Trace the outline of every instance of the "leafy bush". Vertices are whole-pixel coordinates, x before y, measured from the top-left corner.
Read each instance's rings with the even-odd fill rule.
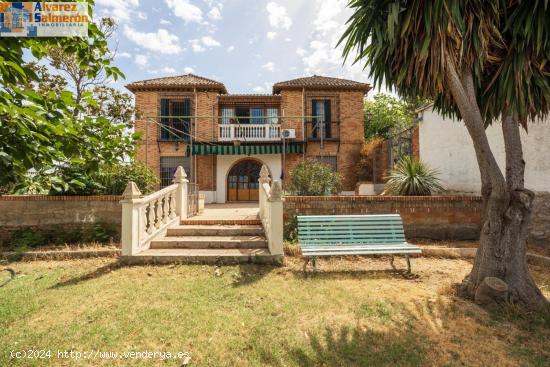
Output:
[[[158,178],[150,168],[140,163],[136,163],[113,166],[105,171],[101,178],[101,182],[104,188],[102,193],[108,195],[121,195],[126,187],[129,181],[134,181],[143,194],[148,194],[154,191],[156,186],[158,183]]]
[[[129,181],[134,181],[138,186],[142,193],[147,194],[153,192],[158,183],[158,179],[154,172],[146,166],[140,163],[130,163],[128,164],[104,165],[99,167],[94,173],[88,174],[86,168],[80,164],[73,164],[43,171],[27,176],[25,180],[19,183],[13,192],[20,194],[77,195],[121,195]]]
[[[305,196],[319,196],[335,194],[340,190],[340,175],[336,172],[334,172],[330,166],[319,162],[315,160],[309,159],[296,165],[290,174],[291,181],[290,186],[290,190],[294,195]]]
[[[438,177],[439,171],[430,168],[422,161],[414,159],[409,156],[404,156],[397,164],[389,176],[385,188],[387,193],[394,195],[415,196],[428,196],[437,191],[443,190]]]

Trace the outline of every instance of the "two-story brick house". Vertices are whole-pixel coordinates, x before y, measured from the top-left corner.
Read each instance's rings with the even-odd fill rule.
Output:
[[[342,175],[342,192],[354,192],[356,183],[354,169],[363,141],[363,109],[364,97],[371,87],[367,84],[343,79],[318,76],[307,77],[276,83],[272,95],[240,95],[228,94],[225,86],[217,81],[190,74],[139,81],[126,85],[135,95],[135,101],[139,114],[136,124],[136,131],[141,132],[143,136],[137,148],[137,158],[158,173],[162,187],[170,184],[176,167],[182,165],[188,173],[191,182],[198,184],[200,192],[205,194],[206,202],[254,201],[258,199],[258,176],[262,164],[267,166],[273,179],[284,179],[296,164],[306,158],[317,159],[330,165]]]

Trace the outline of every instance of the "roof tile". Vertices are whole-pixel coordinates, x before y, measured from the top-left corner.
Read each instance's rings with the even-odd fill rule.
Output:
[[[273,86],[273,93],[278,93],[283,89],[307,88],[340,89],[344,89],[361,90],[367,93],[371,88],[369,84],[345,79],[313,75],[310,77],[304,77],[276,83]]]
[[[223,83],[218,82],[214,80],[192,74],[185,74],[176,76],[166,77],[137,81],[126,85],[126,88],[133,92],[145,89],[164,89],[187,88],[191,87],[215,89],[222,93],[228,93]]]

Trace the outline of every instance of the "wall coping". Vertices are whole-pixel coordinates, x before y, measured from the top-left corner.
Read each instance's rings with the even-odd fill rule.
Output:
[[[118,201],[122,200],[122,196],[114,195],[101,195],[79,196],[66,196],[44,195],[0,195],[0,201]]]
[[[482,200],[481,196],[455,195],[427,196],[392,196],[348,195],[322,196],[294,196],[284,196],[284,200],[288,202],[322,201],[388,201],[411,202],[457,202],[461,201],[474,202],[481,202]]]

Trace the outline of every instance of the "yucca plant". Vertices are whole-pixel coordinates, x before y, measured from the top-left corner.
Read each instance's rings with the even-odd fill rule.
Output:
[[[409,156],[404,156],[397,164],[388,177],[386,185],[386,192],[393,195],[414,196],[429,196],[434,192],[443,190],[438,177],[439,171],[432,169],[424,162],[413,158]]]

